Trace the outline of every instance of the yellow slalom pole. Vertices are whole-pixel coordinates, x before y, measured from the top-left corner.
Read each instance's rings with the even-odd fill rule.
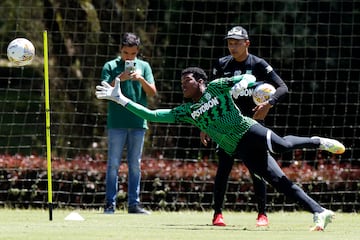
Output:
[[[44,57],[44,77],[45,87],[45,103],[46,125],[46,135],[47,157],[47,168],[48,190],[48,198],[49,216],[49,220],[52,221],[52,208],[53,210],[52,201],[52,177],[51,156],[51,145],[50,124],[50,114],[49,93],[49,84],[48,63],[48,40],[47,33],[46,29],[43,33]]]

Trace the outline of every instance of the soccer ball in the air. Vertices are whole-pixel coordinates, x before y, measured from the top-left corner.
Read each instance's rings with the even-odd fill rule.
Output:
[[[17,66],[24,66],[30,64],[35,56],[35,48],[31,41],[25,38],[17,38],[15,39],[9,43],[7,50],[7,55],[10,62]]]
[[[265,83],[258,85],[254,90],[252,95],[254,103],[257,105],[258,105],[269,100],[276,90],[274,86],[270,84],[266,83]]]

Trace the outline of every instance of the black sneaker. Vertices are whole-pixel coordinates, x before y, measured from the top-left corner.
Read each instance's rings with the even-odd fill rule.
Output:
[[[115,212],[115,206],[112,204],[106,204],[105,208],[104,209],[104,214],[114,214]]]
[[[152,214],[150,212],[142,208],[138,205],[134,205],[136,206],[130,206],[128,209],[128,213],[131,214],[145,214],[147,215]]]

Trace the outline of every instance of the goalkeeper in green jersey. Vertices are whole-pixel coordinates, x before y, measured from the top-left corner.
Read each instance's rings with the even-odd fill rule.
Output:
[[[251,86],[256,80],[253,75],[245,74],[228,78],[215,79],[206,85],[207,76],[201,68],[191,67],[183,70],[181,76],[181,84],[184,97],[193,100],[172,109],[161,109],[151,110],[128,99],[121,92],[119,79],[115,79],[115,87],[110,86],[106,81],[96,87],[96,98],[112,100],[140,117],[152,122],[173,123],[189,123],[197,127],[204,132],[228,154],[242,159],[249,170],[262,177],[278,191],[293,199],[308,211],[314,214],[314,221],[315,225],[311,230],[322,231],[332,219],[335,213],[324,208],[309,196],[298,186],[289,180],[271,155],[267,154],[268,150],[273,153],[281,153],[300,148],[319,148],[337,154],[342,154],[345,150],[343,144],[333,139],[318,137],[307,137],[289,136],[281,137],[249,117],[243,116],[234,103],[231,94],[235,94]]]

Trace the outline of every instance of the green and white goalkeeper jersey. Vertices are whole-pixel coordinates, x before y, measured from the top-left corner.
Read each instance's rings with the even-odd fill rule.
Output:
[[[234,103],[230,91],[231,87],[242,79],[241,75],[233,78],[221,78],[210,82],[207,87],[204,93],[198,102],[185,103],[172,109],[166,109],[150,110],[142,106],[131,101],[126,106],[127,109],[143,118],[153,122],[157,122],[176,123],[180,122],[189,123],[197,127],[209,135],[211,139],[215,142],[228,153],[232,155],[235,151],[239,141],[252,125],[253,125],[257,122],[252,119],[242,115],[240,111]]]

